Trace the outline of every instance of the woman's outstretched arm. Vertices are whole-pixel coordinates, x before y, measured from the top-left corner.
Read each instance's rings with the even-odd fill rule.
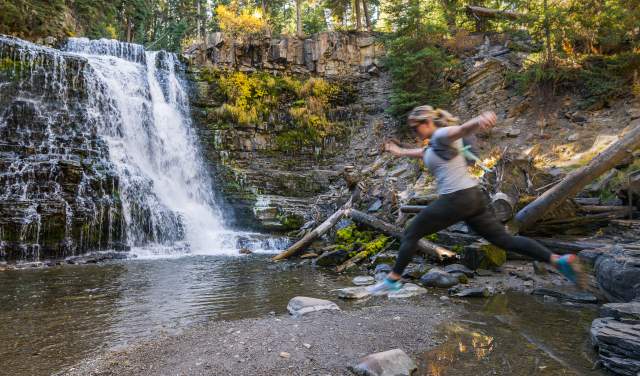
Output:
[[[460,126],[447,127],[447,138],[452,141],[469,136],[477,132],[490,129],[496,122],[497,118],[495,113],[491,111],[485,112],[480,115],[471,119]]]
[[[424,153],[424,148],[414,148],[410,149],[401,147],[394,142],[390,141],[386,141],[384,144],[384,150],[396,156],[401,157],[407,157],[421,159]]]

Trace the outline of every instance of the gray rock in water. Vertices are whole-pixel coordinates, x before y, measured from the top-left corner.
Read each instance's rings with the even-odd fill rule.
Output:
[[[379,282],[379,281],[383,281],[387,276],[389,274],[385,272],[375,273],[374,279]]]
[[[353,278],[352,283],[357,286],[371,285],[371,284],[375,283],[375,278],[370,276],[358,276]]]
[[[388,295],[389,298],[407,298],[427,293],[426,289],[417,285],[411,283],[407,283],[399,290],[390,292]]]
[[[424,286],[429,287],[449,288],[455,285],[459,282],[458,278],[450,274],[439,269],[434,268],[421,277],[420,281]]]
[[[415,362],[403,351],[398,349],[372,354],[362,358],[356,366],[350,367],[351,371],[357,375],[366,376],[410,376],[417,368]]]
[[[623,249],[623,246],[616,246],[608,252],[597,258],[595,262],[595,272],[598,283],[601,288],[605,293],[607,298],[612,301],[620,301],[627,302],[640,299],[640,250]]]
[[[452,264],[445,266],[444,271],[450,273],[462,273],[471,278],[472,277],[474,276],[474,272],[472,270],[465,266],[461,264]]]
[[[368,292],[366,287],[362,286],[357,286],[359,287],[354,287],[344,288],[336,290],[339,297],[345,299],[360,299],[371,296],[369,292]]]
[[[587,292],[573,291],[568,291],[554,290],[546,288],[538,288],[533,290],[532,294],[536,295],[549,296],[565,301],[577,303],[591,304],[595,304],[599,301],[594,295]]]
[[[616,374],[630,376],[637,376],[640,372],[640,324],[633,324],[621,322],[610,318],[598,318],[593,321],[590,331],[592,342],[596,348],[604,366],[605,367]]]
[[[486,287],[474,287],[470,288],[465,288],[453,294],[454,296],[459,297],[487,297],[491,296],[491,294],[490,290]]]
[[[390,265],[386,264],[380,264],[376,266],[374,273],[377,274],[383,272],[388,273],[392,271],[392,267]]]
[[[299,296],[291,299],[288,304],[287,308],[290,314],[297,317],[305,315],[309,313],[314,312],[328,310],[334,310],[339,311],[340,309],[336,304],[330,301],[321,299],[306,297]]]
[[[619,321],[634,323],[640,324],[640,301],[624,303],[608,303],[601,306],[600,311],[600,317],[611,317]]]

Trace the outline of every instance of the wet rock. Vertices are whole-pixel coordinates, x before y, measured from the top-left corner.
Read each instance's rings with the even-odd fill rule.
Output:
[[[466,275],[466,276],[470,278],[474,276],[474,272],[465,266],[461,264],[452,264],[445,266],[444,271],[450,273],[462,273]]]
[[[392,271],[392,267],[390,265],[386,264],[381,264],[377,265],[374,271],[375,274],[381,273],[384,272],[384,273],[388,273]]]
[[[640,250],[630,249],[626,249],[622,245],[613,247],[609,252],[604,253],[595,260],[595,274],[599,285],[609,300],[628,302],[634,300],[640,299]]]
[[[368,208],[368,212],[376,212],[380,210],[382,206],[382,201],[379,199],[378,199]]]
[[[413,264],[408,265],[406,269],[402,276],[403,278],[412,279],[418,279],[427,272],[430,268],[428,265],[411,263]]]
[[[590,332],[593,345],[596,347],[601,360],[604,367],[618,375],[637,376],[640,372],[640,324],[632,324],[618,321],[611,318],[598,318],[593,321]]]
[[[636,301],[637,302],[619,303],[609,303],[605,304],[600,307],[600,317],[610,317],[620,321],[628,322],[633,323],[640,324],[640,302]]]
[[[242,248],[239,250],[239,254],[251,254],[254,252],[247,248]]]
[[[389,298],[407,298],[427,293],[426,289],[417,285],[411,283],[407,283],[399,290],[390,292],[388,295]]]
[[[367,290],[367,288],[363,286],[354,287],[344,288],[336,290],[339,297],[345,299],[361,299],[367,297],[371,295]]]
[[[465,284],[469,283],[469,277],[467,277],[467,275],[463,273],[455,272],[457,273],[448,273],[450,274],[456,278],[461,284]]]
[[[384,272],[379,272],[381,273],[377,273],[374,275],[374,279],[379,282],[380,281],[384,280],[387,277],[388,273]]]
[[[609,251],[607,250],[609,249],[587,249],[579,252],[578,255],[581,261],[591,266],[592,267],[594,267],[596,261],[599,257]]]
[[[375,255],[372,259],[372,264],[375,265],[386,264],[390,265],[394,264],[397,258],[397,254],[385,252],[386,253],[380,253]]]
[[[442,270],[434,268],[421,277],[420,281],[423,286],[430,287],[449,288],[459,283],[458,278]]]
[[[537,295],[545,296],[550,296],[558,299],[559,300],[577,303],[590,304],[595,304],[599,301],[594,295],[587,292],[577,291],[568,291],[554,290],[546,288],[538,288],[533,290],[532,294]]]
[[[313,261],[316,266],[329,267],[336,266],[341,264],[345,262],[349,257],[348,252],[344,250],[333,250],[335,251],[326,252]]]
[[[358,276],[353,278],[352,283],[357,286],[371,285],[371,284],[375,283],[375,278],[370,276]]]
[[[453,294],[453,296],[460,297],[487,297],[491,296],[491,294],[490,290],[486,287],[474,287],[470,288],[465,288]]]
[[[533,265],[534,273],[537,275],[546,275],[548,274],[548,270],[546,268],[545,264],[541,262],[537,261],[533,261]]]
[[[330,311],[339,311],[340,309],[335,303],[327,300],[319,299],[315,298],[298,296],[291,299],[288,304],[287,308],[290,314],[297,317],[302,316],[308,314],[312,312],[323,311],[327,310]]]
[[[364,376],[410,376],[417,368],[417,367],[413,360],[403,351],[399,349],[396,349],[372,354],[361,359],[357,365],[350,367],[351,371],[357,375]]]

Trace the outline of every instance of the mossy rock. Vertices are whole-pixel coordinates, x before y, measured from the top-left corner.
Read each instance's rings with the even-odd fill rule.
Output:
[[[480,269],[493,269],[502,265],[506,262],[506,252],[500,248],[490,244],[472,244],[472,245],[465,247],[461,255],[461,263],[473,270]]]
[[[345,262],[349,257],[349,253],[345,250],[340,249],[324,253],[316,259],[315,258],[314,264],[317,266],[326,267],[330,267],[337,266]]]

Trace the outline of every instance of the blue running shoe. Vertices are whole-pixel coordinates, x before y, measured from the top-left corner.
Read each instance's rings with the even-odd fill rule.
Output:
[[[367,287],[367,291],[372,295],[376,296],[388,294],[389,292],[396,291],[401,289],[403,285],[400,281],[394,281],[386,278],[381,282],[372,286]]]
[[[555,266],[558,271],[570,281],[577,285],[580,289],[585,289],[587,284],[586,276],[584,274],[577,256],[573,254],[569,254],[562,256],[556,260]]]

